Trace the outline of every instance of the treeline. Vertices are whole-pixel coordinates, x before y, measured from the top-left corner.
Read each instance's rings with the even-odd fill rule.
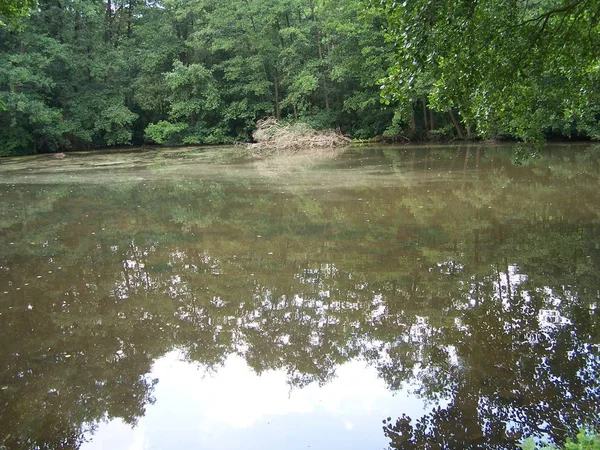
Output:
[[[369,5],[362,0],[240,0],[233,3],[222,0],[40,0],[27,17],[9,21],[0,9],[0,53],[0,156],[147,143],[172,144],[206,144],[248,141],[257,120],[267,116],[306,122],[316,128],[336,128],[356,139],[385,135],[415,138],[464,138],[506,136],[532,141],[553,135],[587,137],[600,137],[598,46],[592,45],[599,32],[597,2],[574,2],[572,7],[555,9],[551,0],[515,6],[509,0],[449,3],[417,0],[409,4],[384,1]],[[509,11],[497,24],[496,12]]]
[[[41,0],[36,10],[18,27],[0,29],[0,86],[4,110],[0,114],[0,155],[17,154],[153,142],[164,144],[228,143],[249,140],[256,120],[266,116],[304,120],[316,128],[333,127],[355,137],[364,138],[382,134],[391,126],[394,110],[380,103],[378,80],[383,77],[392,57],[391,46],[385,42],[382,30],[383,20],[378,13],[365,10],[358,0],[333,0],[317,3],[313,0],[238,1],[210,0],[195,1],[181,0],[148,1],[138,0]]]

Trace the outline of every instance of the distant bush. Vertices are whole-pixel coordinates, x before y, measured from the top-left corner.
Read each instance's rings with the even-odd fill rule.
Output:
[[[182,132],[186,130],[188,126],[184,123],[173,123],[166,121],[160,121],[156,123],[148,125],[144,130],[146,139],[162,145],[177,144],[182,143]]]

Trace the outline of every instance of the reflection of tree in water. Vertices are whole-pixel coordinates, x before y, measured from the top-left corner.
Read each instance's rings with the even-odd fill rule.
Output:
[[[241,180],[158,183],[150,189],[138,183],[108,187],[100,198],[94,186],[79,186],[74,194],[59,186],[29,204],[25,189],[11,194],[28,207],[25,214],[13,205],[0,222],[6,237],[15,243],[0,260],[0,284],[9,286],[0,306],[0,387],[0,431],[0,442],[9,447],[76,448],[99,420],[119,417],[133,425],[152,401],[153,380],[148,377],[154,360],[176,348],[188,359],[216,371],[231,354],[240,354],[257,373],[284,368],[292,386],[329,382],[338,365],[359,356],[373,364],[392,390],[417,381],[420,396],[443,405],[415,422],[389,420],[385,429],[393,447],[458,448],[470,445],[509,446],[512,438],[541,428],[562,435],[586,418],[598,416],[597,346],[600,340],[596,308],[598,287],[599,205],[588,173],[583,181],[552,159],[514,169],[500,153],[442,152],[387,154],[380,166],[393,166],[391,179],[372,189],[352,187],[297,192]],[[560,167],[561,184],[539,167]],[[428,178],[420,183],[412,174],[424,167]]]
[[[597,330],[592,338],[590,325],[599,321],[597,311],[575,304],[571,305],[571,322],[557,326],[540,320],[540,310],[530,303],[547,304],[543,299],[533,298],[526,302],[519,296],[504,307],[499,307],[497,302],[486,300],[463,316],[459,327],[448,341],[432,343],[432,352],[436,354],[435,345],[446,346],[451,342],[455,353],[453,362],[449,362],[446,354],[442,359],[429,358],[422,371],[421,394],[426,397],[439,396],[449,401],[447,406],[439,407],[415,422],[404,416],[396,420],[387,419],[383,428],[392,448],[467,448],[473,446],[485,448],[513,448],[512,443],[525,435],[544,433],[560,441],[568,434],[574,435],[585,420],[596,420],[600,412],[598,390],[600,386],[596,374],[600,371]]]

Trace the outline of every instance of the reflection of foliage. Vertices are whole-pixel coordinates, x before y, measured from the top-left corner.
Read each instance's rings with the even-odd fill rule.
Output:
[[[78,446],[85,433],[101,419],[120,417],[133,425],[151,402],[154,382],[148,375],[154,360],[175,348],[188,359],[216,371],[231,354],[240,354],[257,373],[284,368],[293,387],[330,381],[341,363],[360,356],[374,366],[392,390],[413,383],[419,395],[440,405],[414,423],[405,418],[385,425],[392,445],[430,448],[480,444],[508,447],[519,435],[545,432],[554,437],[599,414],[598,349],[600,334],[597,305],[600,229],[596,188],[597,173],[588,164],[585,177],[572,177],[585,154],[555,152],[535,163],[514,167],[500,151],[456,150],[409,151],[349,152],[326,164],[347,165],[347,171],[323,171],[318,181],[301,177],[290,186],[260,177],[198,178],[192,167],[175,181],[117,183],[113,185],[1,185],[0,285],[7,287],[0,298],[0,388],[0,430],[14,430],[0,440],[5,446]],[[381,174],[381,166],[395,170]]]
[[[464,316],[460,328],[448,342],[454,346],[457,360],[455,364],[429,362],[422,376],[422,393],[430,398],[432,392],[446,391],[442,397],[450,399],[448,406],[439,408],[419,419],[413,427],[408,418],[403,417],[394,422],[387,420],[384,431],[391,441],[392,448],[466,448],[476,444],[488,448],[512,448],[512,441],[524,435],[545,433],[559,440],[567,429],[574,433],[586,418],[597,418],[600,412],[597,395],[599,386],[594,374],[600,370],[597,348],[589,348],[589,326],[598,322],[598,315],[595,311],[582,314],[570,314],[573,323],[553,330],[545,330],[538,325],[538,312],[522,295],[513,299],[507,309],[492,301],[485,301],[475,310]],[[531,303],[539,303],[535,298]]]

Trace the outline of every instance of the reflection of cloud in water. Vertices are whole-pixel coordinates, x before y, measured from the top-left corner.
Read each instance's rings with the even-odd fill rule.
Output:
[[[308,448],[382,448],[387,444],[381,430],[381,420],[399,409],[418,416],[424,413],[422,402],[408,395],[405,389],[393,395],[378,376],[376,370],[359,361],[352,361],[339,367],[334,380],[321,387],[314,383],[302,389],[290,389],[285,370],[268,371],[259,376],[238,356],[229,357],[224,366],[214,374],[208,374],[194,365],[184,362],[178,352],[173,352],[155,362],[151,376],[161,379],[156,387],[156,404],[148,407],[145,417],[141,418],[137,427],[132,429],[117,420],[101,425],[91,441],[84,449],[109,449],[183,448]]]
[[[92,450],[110,450],[114,449],[133,450],[140,450],[152,448],[146,436],[148,430],[142,422],[134,428],[124,422],[120,419],[116,419],[101,426],[98,438],[94,438],[88,443],[83,445],[81,449]]]

